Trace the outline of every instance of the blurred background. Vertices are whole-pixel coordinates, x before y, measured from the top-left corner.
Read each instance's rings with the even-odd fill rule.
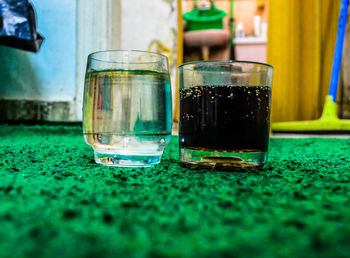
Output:
[[[182,63],[195,60],[225,60],[230,59],[266,62],[274,66],[274,76],[272,110],[272,122],[313,119],[318,118],[321,114],[330,79],[340,5],[340,0],[218,0],[214,1],[174,0],[35,0],[29,1],[34,8],[36,16],[36,30],[45,38],[37,53],[2,45],[0,47],[0,98],[1,122],[81,121],[82,94],[87,55],[93,51],[112,49],[133,49],[159,52],[168,55],[172,79],[174,107],[174,119],[177,120],[177,90],[176,67]],[[340,118],[350,118],[350,32],[348,23],[344,48],[340,86],[337,100]],[[196,17],[199,11],[209,14],[205,21],[199,21]],[[214,7],[217,11],[210,13]]]

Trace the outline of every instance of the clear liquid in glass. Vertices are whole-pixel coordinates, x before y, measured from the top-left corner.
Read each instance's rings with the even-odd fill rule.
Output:
[[[171,93],[169,77],[168,73],[149,70],[105,70],[101,71],[89,70],[86,74],[85,84],[83,116],[84,132],[85,141],[94,149],[96,162],[106,165],[117,166],[148,166],[159,163],[164,149],[170,140],[171,130]]]

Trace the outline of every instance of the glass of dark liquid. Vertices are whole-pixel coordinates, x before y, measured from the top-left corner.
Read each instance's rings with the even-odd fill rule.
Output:
[[[179,134],[180,160],[187,166],[193,168],[207,168],[219,170],[238,171],[243,171],[261,168],[267,162],[270,126],[271,93],[273,69],[270,65],[252,62],[228,61],[212,61],[206,62],[200,61],[182,64],[179,68],[179,99],[180,103],[179,124]]]

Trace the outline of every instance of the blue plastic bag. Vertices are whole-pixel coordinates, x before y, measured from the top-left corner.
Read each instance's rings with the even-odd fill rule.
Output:
[[[38,52],[40,48],[43,41],[43,37],[36,31],[36,26],[35,13],[33,8],[31,4],[26,0],[0,0],[0,45],[4,45],[25,50],[34,52]]]

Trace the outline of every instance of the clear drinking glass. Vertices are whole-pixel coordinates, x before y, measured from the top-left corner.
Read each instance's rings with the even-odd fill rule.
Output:
[[[87,69],[85,79],[83,113],[83,129],[85,141],[93,148],[96,163],[110,166],[129,167],[144,167],[159,163],[164,149],[170,140],[172,123],[171,92],[167,57],[161,54],[141,51],[132,51],[116,50],[114,51],[104,51],[92,53],[88,57]]]
[[[272,65],[250,62],[214,61],[212,62],[197,62],[185,63],[179,67],[180,103],[180,117],[179,131],[180,159],[186,165],[193,168],[207,168],[223,170],[246,170],[255,169],[263,166],[267,160],[269,137],[272,77],[273,71]]]

